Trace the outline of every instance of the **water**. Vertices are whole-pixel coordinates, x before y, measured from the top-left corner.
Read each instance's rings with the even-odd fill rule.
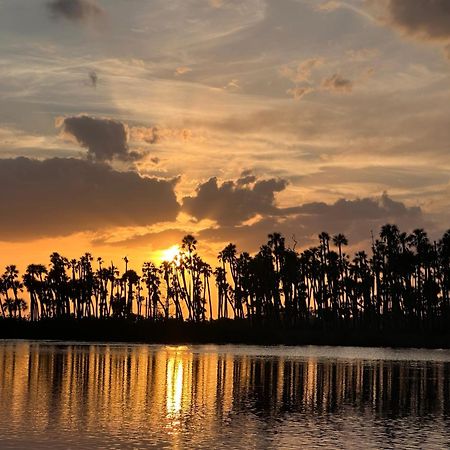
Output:
[[[37,449],[199,448],[212,449],[251,448],[312,449],[316,448],[345,449],[450,449],[450,351],[404,350],[321,347],[171,346],[42,343],[25,341],[0,341],[0,449],[32,448]]]

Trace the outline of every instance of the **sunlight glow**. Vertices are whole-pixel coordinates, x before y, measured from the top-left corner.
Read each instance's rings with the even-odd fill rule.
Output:
[[[167,391],[166,402],[167,412],[169,417],[174,417],[181,412],[182,406],[183,384],[183,363],[181,359],[178,359],[177,354],[174,354],[168,359],[167,366],[167,374],[166,381]]]
[[[178,257],[180,253],[180,249],[178,245],[174,245],[162,251],[161,252],[161,258],[160,256],[161,261],[166,261],[170,262],[174,261]]]

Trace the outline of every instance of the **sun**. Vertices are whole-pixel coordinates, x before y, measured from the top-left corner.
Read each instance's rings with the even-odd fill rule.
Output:
[[[180,249],[178,245],[174,245],[170,247],[161,251],[161,255],[160,257],[161,261],[166,261],[171,262],[175,260],[179,255],[180,253]]]

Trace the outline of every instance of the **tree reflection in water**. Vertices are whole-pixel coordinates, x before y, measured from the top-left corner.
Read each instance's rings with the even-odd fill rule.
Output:
[[[260,351],[253,347],[178,347],[131,345],[66,345],[25,342],[11,342],[0,345],[0,403],[2,407],[2,421],[0,427],[0,446],[16,448],[31,442],[37,447],[97,447],[161,445],[179,449],[188,445],[199,447],[298,447],[302,445],[312,448],[320,445],[347,448],[351,440],[354,448],[416,445],[441,449],[450,442],[448,430],[450,407],[450,353],[432,351],[425,360],[365,358],[366,350],[353,351],[360,358],[336,355],[339,349],[329,350],[329,354],[314,355],[301,349],[276,349]]]

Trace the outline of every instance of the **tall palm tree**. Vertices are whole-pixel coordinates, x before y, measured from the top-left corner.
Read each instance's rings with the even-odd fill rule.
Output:
[[[124,296],[126,304],[126,314],[129,318],[133,313],[133,302],[135,295],[135,289],[138,285],[140,278],[136,271],[132,269],[128,269],[122,276],[121,281],[123,285],[125,294]]]
[[[346,246],[348,245],[348,241],[344,234],[339,233],[339,234],[334,235],[332,239],[335,246],[338,247],[339,257],[340,261],[342,261],[342,246]]]
[[[154,265],[153,263],[149,262],[145,262],[142,269],[143,276],[142,278],[147,288],[148,305],[146,309],[146,317],[149,318],[150,317],[155,320],[157,317],[158,305],[160,302],[160,294],[161,296],[160,287],[161,282],[160,278],[161,270]],[[164,313],[165,318],[168,319],[169,315],[168,304],[163,305]]]

